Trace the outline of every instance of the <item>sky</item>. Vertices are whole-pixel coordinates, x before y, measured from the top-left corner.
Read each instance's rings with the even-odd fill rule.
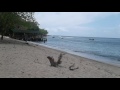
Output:
[[[120,12],[35,12],[35,17],[36,19],[40,25],[39,27],[42,28],[46,29],[49,33],[49,35],[54,35],[71,36],[76,36],[93,37],[101,37],[116,38],[120,38]]]

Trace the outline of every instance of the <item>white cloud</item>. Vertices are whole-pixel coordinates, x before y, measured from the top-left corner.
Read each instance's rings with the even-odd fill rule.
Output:
[[[95,18],[103,18],[110,15],[117,14],[120,12],[106,12],[108,13],[104,12],[56,12],[58,13],[54,12],[38,12],[34,14],[36,15],[35,16],[37,20],[40,24],[44,26],[44,25],[49,26],[56,26],[54,27],[59,26],[69,26],[73,25],[71,26],[89,23],[95,20],[97,19]]]
[[[76,32],[76,35],[82,35],[78,33],[83,33],[87,35],[87,33],[84,33],[90,30],[94,30],[94,28],[84,27],[81,25],[86,24],[87,24],[95,21],[106,17],[112,15],[116,15],[120,13],[120,12],[36,12],[35,15],[36,20],[40,23],[40,27],[42,28],[46,28],[48,30],[49,34],[67,34],[65,35],[69,34],[73,34],[73,32]]]

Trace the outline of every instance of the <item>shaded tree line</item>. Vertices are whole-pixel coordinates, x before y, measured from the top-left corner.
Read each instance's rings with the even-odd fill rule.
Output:
[[[43,35],[47,35],[48,33],[48,31],[44,29],[39,29],[40,33]]]
[[[11,29],[24,30],[39,30],[41,34],[45,35],[48,34],[47,30],[43,29],[40,29],[39,27],[39,23],[35,20],[34,16],[34,12],[0,12],[0,28],[1,40],[3,40],[3,36],[6,35],[8,35],[9,34]]]

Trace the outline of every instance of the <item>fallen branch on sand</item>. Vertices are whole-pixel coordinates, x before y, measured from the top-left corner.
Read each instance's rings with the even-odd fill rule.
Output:
[[[59,58],[58,56],[58,61],[56,63],[53,57],[51,56],[46,57],[49,59],[51,66],[56,67],[60,66],[58,65],[62,63],[61,58],[62,60],[63,55],[65,55],[65,53],[60,53]],[[79,67],[75,67],[75,63],[69,67],[69,70],[73,71],[77,69],[79,69]]]
[[[59,67],[57,66],[62,63],[61,58],[62,60],[63,55],[65,55],[65,53],[60,53],[59,58],[58,56],[58,61],[56,63],[53,57],[49,56],[47,58],[49,59],[51,66],[55,67]]]
[[[73,71],[74,70],[79,69],[79,67],[75,67],[75,63],[69,67],[69,70]]]

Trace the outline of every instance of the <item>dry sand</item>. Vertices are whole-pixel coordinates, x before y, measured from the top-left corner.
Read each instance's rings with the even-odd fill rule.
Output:
[[[61,51],[48,48],[47,48],[43,46],[38,46],[33,44],[29,44],[29,45],[22,41],[15,40],[13,39],[5,38],[2,42],[0,39],[0,78],[120,78],[120,68],[116,66],[114,66],[107,64],[101,63],[96,61],[81,57],[66,53],[63,57],[62,60],[62,65],[61,63],[60,67],[51,67],[48,58],[47,60],[47,56],[53,56],[56,61],[58,57],[61,52]],[[77,67],[79,67],[80,68],[73,71],[69,70],[69,66],[70,66],[75,63],[76,68]]]

